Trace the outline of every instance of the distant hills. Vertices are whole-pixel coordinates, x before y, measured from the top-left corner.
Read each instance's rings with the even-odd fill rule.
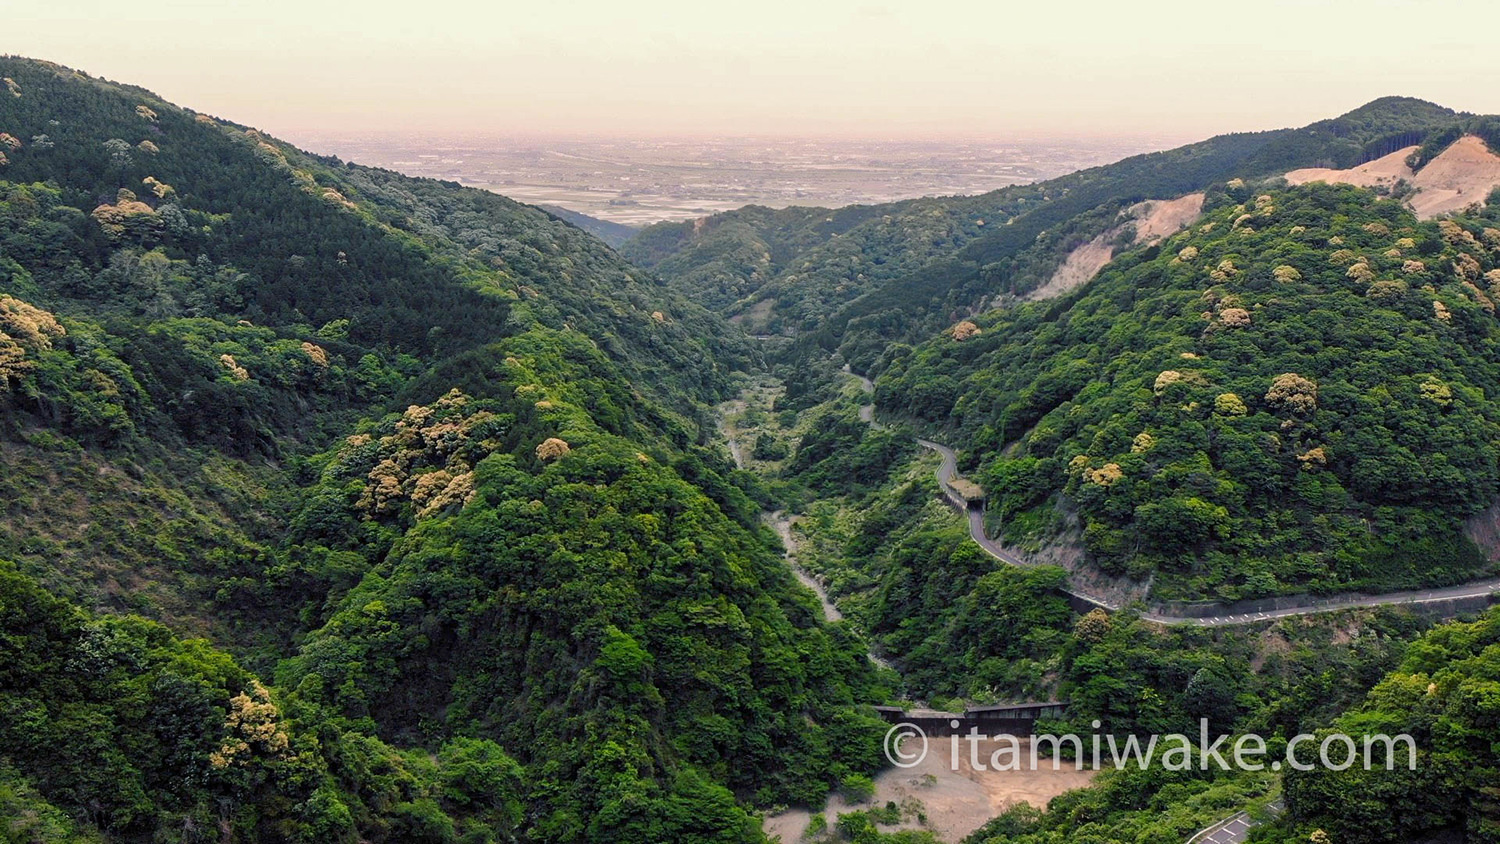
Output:
[[[1106,772],[1090,788],[1001,815],[968,840],[987,843],[1183,840],[1229,815],[1281,798],[1286,811],[1254,832],[1258,841],[1493,840],[1500,824],[1494,793],[1493,715],[1472,701],[1500,693],[1500,612],[1431,630],[1411,605],[1262,623],[1213,632],[1143,623],[1130,604],[1142,594],[1192,607],[1228,601],[1420,588],[1491,578],[1500,567],[1500,199],[1496,190],[1497,120],[1391,98],[1304,129],[1230,136],[997,194],[835,210],[754,208],[644,231],[624,252],[760,335],[784,390],[760,412],[761,442],[779,437],[788,453],[776,476],[800,487],[806,554],[846,617],[859,622],[919,696],[1071,701],[1065,719],[1048,731],[1159,733],[1208,722],[1285,737],[1335,724],[1355,734],[1408,732],[1417,751],[1413,769],[1366,748],[1349,770],[1282,771],[1269,777],[1172,777],[1159,770]],[[914,434],[957,446],[960,473],[983,486],[982,527],[1025,566],[997,562],[971,542],[967,524],[938,503],[930,471],[907,456]],[[1065,613],[1058,587],[1067,582],[1119,601],[1122,612]],[[873,380],[874,419],[854,392],[847,370]],[[1221,808],[1193,821],[1179,817],[1211,792]]]
[[[1305,128],[1226,136],[992,194],[830,210],[747,208],[689,223],[655,225],[624,246],[623,253],[766,341],[787,388],[778,408],[812,408],[837,393],[841,364],[875,378],[877,410],[968,446],[968,464],[996,497],[990,504],[991,528],[1047,557],[1085,561],[1084,569],[1150,584],[1160,599],[1225,599],[1450,583],[1488,571],[1499,549],[1475,545],[1492,531],[1476,522],[1496,499],[1496,435],[1487,426],[1500,412],[1488,399],[1500,386],[1484,350],[1494,341],[1500,204],[1483,205],[1500,181],[1500,119],[1461,114],[1420,100],[1388,98]],[[1288,415],[1278,397],[1277,378],[1341,400]],[[1253,428],[1266,436],[1254,460],[1230,446]],[[1476,404],[1420,402],[1423,388],[1471,396]],[[1308,182],[1351,182],[1381,189],[1386,199]],[[1368,371],[1367,362],[1386,353],[1405,362]],[[1371,410],[1389,397],[1389,415]]]
[[[1302,168],[1351,168],[1411,146],[1456,140],[1455,127],[1480,135],[1499,124],[1416,99],[1393,97],[1377,100],[1339,117],[1295,129],[1225,135],[1164,152],[1142,155],[1036,184],[1015,186],[974,197],[936,198],[828,211],[743,209],[689,222],[651,225],[622,250],[635,263],[655,270],[679,290],[733,318],[754,333],[781,334],[798,341],[796,354],[837,351],[858,367],[871,365],[885,343],[919,339],[998,297],[1022,295],[1046,283],[1073,250],[1116,225],[1118,212],[1143,200],[1171,200],[1233,178],[1260,179]]]
[[[639,228],[603,220],[558,206],[542,205],[543,210],[593,235],[613,247],[618,248],[639,233]]]

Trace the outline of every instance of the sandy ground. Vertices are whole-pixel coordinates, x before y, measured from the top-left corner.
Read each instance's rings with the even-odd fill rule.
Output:
[[[1456,142],[1417,173],[1414,182],[1420,192],[1411,200],[1411,204],[1420,217],[1426,218],[1461,210],[1471,204],[1484,202],[1495,186],[1500,185],[1500,157],[1491,152],[1482,139],[1469,135]]]
[[[1415,174],[1406,166],[1405,159],[1418,148],[1413,146],[1348,170],[1316,168],[1298,170],[1285,174],[1288,182],[1295,185],[1316,181],[1337,182],[1366,187],[1391,186],[1400,180],[1407,180],[1418,191],[1408,202],[1420,218],[1426,219],[1461,210],[1474,203],[1483,203],[1489,194],[1500,182],[1500,157],[1490,151],[1482,139],[1465,135]]]
[[[1136,243],[1145,243],[1171,236],[1201,217],[1205,197],[1204,193],[1193,193],[1168,201],[1146,201],[1131,207],[1130,212],[1135,219],[1137,232]]]
[[[921,828],[934,832],[944,842],[957,842],[1009,807],[1024,802],[1041,808],[1061,793],[1090,785],[1094,771],[1077,771],[1065,763],[1061,771],[1053,771],[1049,760],[1041,760],[1037,771],[977,771],[970,765],[967,741],[959,742],[958,771],[952,768],[950,738],[932,738],[927,755],[918,766],[907,769],[890,768],[877,777],[875,795],[869,802],[852,806],[834,795],[824,813],[831,829],[839,813],[885,805],[889,800],[899,805],[914,805],[906,801],[919,801],[927,822],[923,827],[910,812],[901,826],[886,829]],[[793,810],[766,818],[763,827],[770,838],[789,844],[800,841],[812,814],[805,810]],[[987,766],[990,755],[1004,743],[992,740],[979,743],[980,761]],[[1023,758],[1028,754],[1029,740],[1021,740]]]
[[[1174,234],[1201,216],[1205,194],[1195,193],[1172,200],[1148,200],[1125,209],[1123,222],[1073,250],[1045,285],[1031,292],[1026,298],[1030,300],[1048,299],[1063,295],[1090,281],[1113,257],[1112,243],[1119,235],[1124,225],[1133,223],[1136,229],[1136,244],[1148,243]]]
[[[1061,296],[1090,281],[1113,258],[1113,248],[1110,244],[1117,231],[1112,229],[1073,250],[1045,284],[1029,293],[1026,298],[1030,300],[1042,300]]]
[[[1405,159],[1418,150],[1418,146],[1409,146],[1388,155],[1347,170],[1337,170],[1325,168],[1308,168],[1291,171],[1284,176],[1291,185],[1299,185],[1317,181],[1349,184],[1362,187],[1390,186],[1402,179],[1411,180],[1414,174],[1405,164]]]

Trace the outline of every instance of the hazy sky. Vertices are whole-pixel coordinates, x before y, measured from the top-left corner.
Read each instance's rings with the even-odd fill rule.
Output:
[[[1282,127],[1335,115],[1383,94],[1411,94],[1469,111],[1500,113],[1500,4],[1490,0],[1140,0],[1036,0],[1032,2],[933,0],[529,0],[525,2],[262,0],[256,2],[172,0],[0,0],[0,51],[50,59],[108,78],[143,85],[180,104],[286,135],[380,129],[423,132],[687,134],[845,134],[866,136],[1128,133],[1196,137],[1223,131]]]

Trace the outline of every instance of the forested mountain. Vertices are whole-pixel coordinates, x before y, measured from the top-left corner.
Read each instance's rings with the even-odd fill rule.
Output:
[[[1164,152],[1146,154],[1039,183],[1009,187],[976,197],[935,198],[842,209],[741,209],[686,223],[665,223],[650,227],[624,246],[624,255],[660,274],[682,293],[743,321],[749,330],[800,338],[785,356],[800,363],[836,350],[859,370],[869,366],[887,342],[915,340],[941,329],[999,296],[1021,295],[1042,285],[1072,250],[1117,224],[1118,212],[1141,200],[1175,198],[1235,178],[1261,178],[1303,167],[1348,167],[1427,140],[1438,144],[1460,126],[1495,124],[1419,100],[1392,97],[1378,100],[1342,116],[1296,129],[1226,135]]]
[[[1209,197],[1212,210],[1192,230],[1116,260],[1092,283],[1066,299],[991,312],[916,348],[894,346],[881,361],[876,406],[946,428],[968,446],[983,483],[996,492],[988,515],[1015,543],[1076,543],[1105,572],[1152,580],[1162,598],[1261,597],[1278,593],[1400,588],[1463,581],[1488,569],[1487,557],[1464,534],[1465,522],[1496,501],[1500,373],[1493,353],[1500,336],[1493,297],[1500,293],[1500,217],[1492,215],[1420,223],[1400,203],[1343,186],[1320,185],[1261,193],[1237,182]]]
[[[745,806],[818,800],[847,776],[875,768],[880,728],[862,705],[885,697],[859,643],[844,630],[825,627],[757,524],[757,486],[710,448],[707,408],[758,355],[740,334],[556,217],[495,195],[312,156],[258,132],[45,62],[0,58],[0,364],[4,510],[0,517],[0,803],[24,840],[565,841],[761,840]]]

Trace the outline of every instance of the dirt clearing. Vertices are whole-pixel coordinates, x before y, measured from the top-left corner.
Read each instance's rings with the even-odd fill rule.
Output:
[[[1052,798],[1072,789],[1088,787],[1096,772],[1075,770],[1070,762],[1063,762],[1061,771],[1053,771],[1050,760],[1040,759],[1037,770],[1001,771],[975,769],[971,763],[968,741],[959,739],[957,771],[953,769],[951,739],[944,737],[929,738],[929,753],[917,766],[906,769],[890,768],[875,778],[875,795],[870,801],[852,805],[833,795],[823,813],[831,829],[840,813],[885,806],[889,801],[908,808],[900,825],[881,829],[928,829],[942,841],[955,843],[1010,807],[1023,802],[1043,809]],[[803,810],[793,810],[766,818],[763,827],[769,837],[790,844],[801,841],[813,813]],[[990,756],[1010,742],[994,739],[978,742],[977,748],[981,764],[988,768]],[[1029,760],[1030,739],[1020,739],[1021,759]],[[915,816],[918,810],[925,819],[925,824]]]

